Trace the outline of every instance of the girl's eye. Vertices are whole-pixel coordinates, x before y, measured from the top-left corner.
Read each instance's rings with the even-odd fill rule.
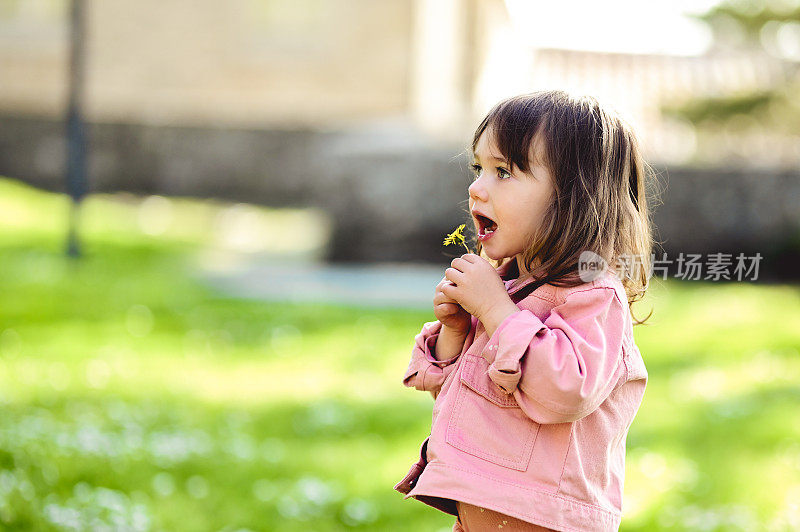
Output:
[[[506,169],[502,167],[497,167],[498,175],[499,179],[506,179],[512,177],[511,173]],[[481,166],[477,164],[473,164],[469,167],[476,178],[480,177],[482,170]]]

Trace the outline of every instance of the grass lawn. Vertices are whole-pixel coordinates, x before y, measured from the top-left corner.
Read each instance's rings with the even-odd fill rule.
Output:
[[[350,528],[385,531],[450,530],[454,518],[395,492],[391,487],[406,474],[429,430],[432,397],[401,385],[415,335],[433,312],[237,300],[211,290],[198,279],[197,262],[214,240],[215,223],[230,205],[188,199],[147,201],[127,195],[92,195],[80,211],[85,257],[70,261],[63,253],[68,202],[64,196],[35,190],[10,179],[0,179],[0,527],[4,530],[324,531]],[[633,307],[639,317],[655,307],[654,317],[634,330],[650,376],[647,393],[629,435],[623,530],[795,530],[800,528],[800,297],[798,286],[655,280],[646,300]],[[154,205],[168,205],[170,216],[154,228]]]

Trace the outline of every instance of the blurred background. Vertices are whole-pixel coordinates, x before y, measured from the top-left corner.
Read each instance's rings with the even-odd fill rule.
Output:
[[[654,315],[634,331],[649,372],[648,391],[628,437],[623,530],[800,530],[800,290],[800,0],[609,2],[514,0],[138,0],[1,0],[0,5],[0,454],[0,528],[11,530],[450,530],[454,519],[392,490],[414,461],[430,426],[431,396],[401,386],[415,336],[432,315],[433,289],[461,248],[442,246],[443,236],[468,219],[466,152],[474,129],[491,106],[504,97],[551,87],[590,94],[618,110],[637,130],[656,177],[651,190],[661,266],[645,299],[632,307],[637,316]],[[717,253],[731,254],[730,278],[686,275],[679,257],[695,254],[705,265]],[[733,271],[737,255],[761,258],[741,281]]]

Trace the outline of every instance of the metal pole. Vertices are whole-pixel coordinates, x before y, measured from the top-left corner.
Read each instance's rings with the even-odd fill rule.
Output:
[[[85,127],[82,116],[82,103],[84,79],[85,51],[85,9],[84,0],[72,0],[70,12],[69,103],[67,113],[67,160],[66,179],[67,191],[72,200],[69,221],[67,252],[68,256],[77,257],[81,255],[77,232],[79,204],[86,191],[86,142]]]

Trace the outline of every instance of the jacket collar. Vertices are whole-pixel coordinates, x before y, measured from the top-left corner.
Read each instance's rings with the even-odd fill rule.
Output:
[[[536,280],[533,278],[528,278],[521,283],[509,289],[509,287],[519,278],[519,273],[516,259],[512,257],[513,258],[507,260],[500,266],[496,270],[503,281],[509,296]]]

